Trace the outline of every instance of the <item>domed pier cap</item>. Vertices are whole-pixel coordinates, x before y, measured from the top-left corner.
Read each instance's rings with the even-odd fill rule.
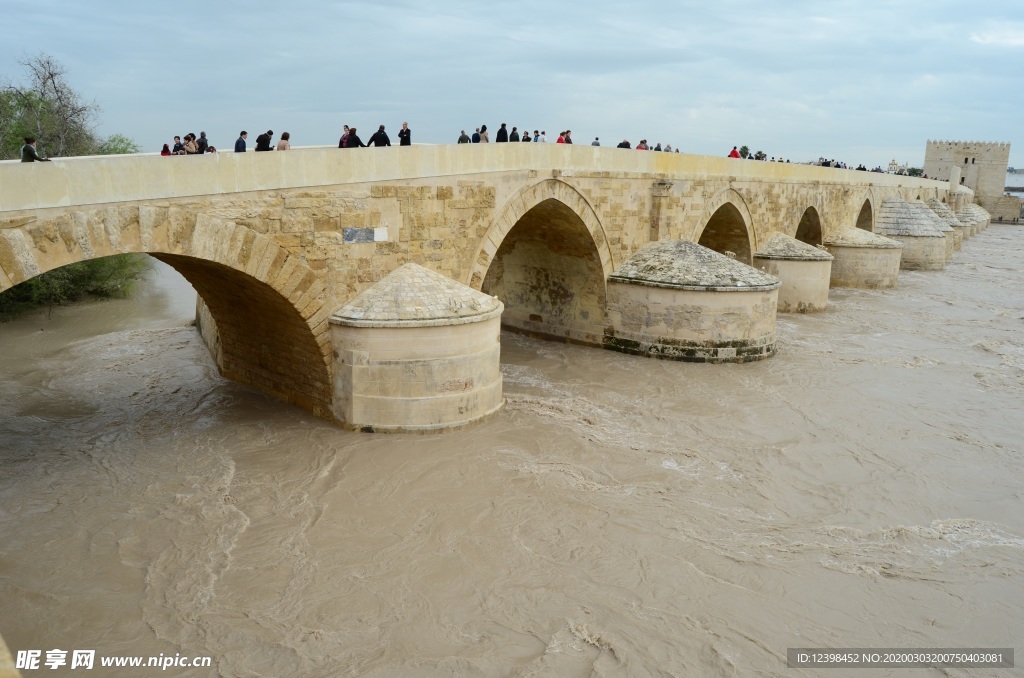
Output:
[[[336,311],[329,319],[332,324],[354,327],[416,327],[449,326],[483,321],[502,313],[503,305],[499,300],[415,263],[408,263],[396,269]]]
[[[943,233],[951,232],[955,230],[949,223],[922,201],[912,202],[912,207],[919,210],[926,217],[933,228]]]
[[[903,244],[899,241],[881,236],[859,228],[851,228],[824,239],[824,245],[843,247],[890,249],[902,248]]]
[[[793,238],[782,233],[776,232],[769,237],[762,246],[753,256],[764,259],[791,260],[796,261],[818,261],[831,260],[835,257],[826,251]]]
[[[924,203],[948,225],[955,228],[963,228],[964,225],[947,205],[936,198],[930,198]]]
[[[780,287],[781,280],[712,250],[692,242],[671,240],[649,243],[625,260],[609,277],[610,281],[660,287],[693,290],[734,292],[771,290]]]
[[[962,219],[962,215],[966,215],[974,221],[974,223],[981,223],[989,221],[991,219],[991,215],[985,209],[974,203],[967,203],[956,215]]]
[[[946,237],[934,226],[929,214],[922,213],[917,207],[904,200],[897,199],[884,202],[879,209],[876,225],[876,231],[882,235],[912,237]]]

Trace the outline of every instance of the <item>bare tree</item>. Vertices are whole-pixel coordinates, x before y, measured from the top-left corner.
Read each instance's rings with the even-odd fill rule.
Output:
[[[13,144],[20,143],[15,137],[29,135],[36,137],[43,152],[52,157],[90,154],[96,151],[98,143],[94,130],[99,107],[94,101],[85,100],[67,81],[66,68],[51,57],[42,53],[18,62],[28,71],[28,83],[24,85],[7,84],[3,86],[0,101],[0,143],[8,153]]]

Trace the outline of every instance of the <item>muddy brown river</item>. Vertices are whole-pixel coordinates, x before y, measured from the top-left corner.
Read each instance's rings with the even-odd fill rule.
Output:
[[[897,291],[833,290],[827,313],[779,316],[779,355],[747,366],[665,362],[502,334],[505,411],[482,424],[437,436],[350,433],[220,377],[190,322],[195,309],[192,288],[162,267],[139,298],[59,309],[0,326],[0,632],[12,650],[94,649],[101,655],[193,655],[213,658],[209,669],[27,670],[32,675],[485,677],[808,676],[1008,676],[1021,669],[822,670],[786,668],[787,647],[1013,647],[1024,635],[1024,227],[994,226],[968,241],[944,272],[903,272]]]

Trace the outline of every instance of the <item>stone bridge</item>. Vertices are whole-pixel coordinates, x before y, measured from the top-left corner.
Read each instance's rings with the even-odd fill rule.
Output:
[[[0,163],[0,291],[52,269],[82,260],[129,252],[146,252],[177,269],[196,289],[204,305],[205,331],[223,375],[330,419],[340,419],[334,401],[335,360],[328,319],[334,311],[402,264],[413,262],[504,301],[503,325],[547,337],[599,345],[606,323],[608,276],[643,245],[660,240],[692,241],[745,262],[776,231],[814,245],[855,226],[872,231],[880,203],[892,198],[946,200],[949,183],[873,173],[723,158],[552,144],[482,144],[370,149],[306,148],[284,153],[221,154],[198,157],[129,156],[61,159],[51,163]]]

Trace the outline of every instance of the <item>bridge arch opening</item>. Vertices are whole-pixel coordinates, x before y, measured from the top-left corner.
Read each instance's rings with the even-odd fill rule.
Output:
[[[804,212],[798,225],[795,237],[798,240],[811,245],[817,246],[822,244],[822,231],[820,219],[817,211],[813,206],[807,208]]]
[[[708,221],[698,240],[698,244],[723,254],[727,252],[734,253],[737,260],[748,265],[752,265],[750,236],[743,216],[737,207],[730,202],[726,202],[717,209]]]
[[[491,261],[482,282],[481,291],[498,297],[505,305],[501,323],[507,328],[546,337],[598,344],[603,331],[605,304],[605,278],[601,257],[591,232],[579,214],[559,199],[548,197],[526,211],[506,234]]]
[[[321,328],[312,328],[294,303],[268,283],[223,264],[183,255],[152,253],[154,257],[175,269],[194,287],[201,301],[197,324],[223,376],[324,417],[330,417],[332,382],[322,346],[329,346],[326,321]]]
[[[200,329],[223,376],[330,420],[333,389],[327,316],[336,306],[320,279],[303,261],[268,238],[236,224],[209,220],[174,231],[167,219],[152,229],[149,246],[123,239],[117,248],[107,240],[103,229],[93,228],[91,213],[84,216],[85,227],[76,239],[59,240],[61,247],[28,246],[33,243],[51,244],[41,236],[51,224],[34,221],[23,238],[10,237],[5,243],[24,243],[18,259],[0,257],[0,290],[68,265],[131,252],[148,254],[172,267],[189,282],[201,298]],[[138,221],[129,221],[129,227],[138,228]]]
[[[873,232],[873,208],[869,199],[864,202],[855,224],[857,228],[871,232]]]

